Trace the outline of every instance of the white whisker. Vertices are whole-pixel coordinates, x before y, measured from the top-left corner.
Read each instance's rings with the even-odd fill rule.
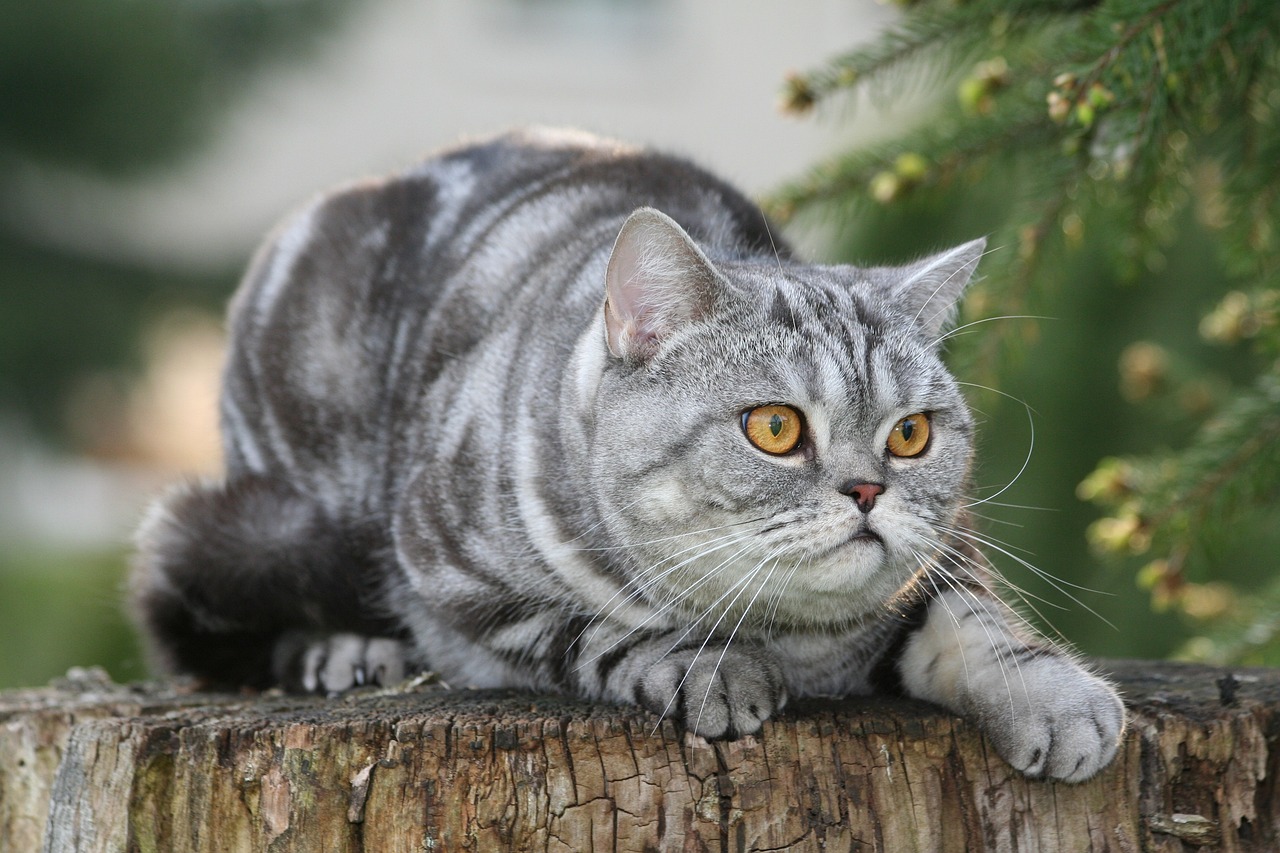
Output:
[[[765,634],[770,640],[773,636],[773,630],[783,598],[793,577],[811,562],[811,556],[806,555],[803,561],[795,563],[777,585],[777,587],[766,600],[766,609],[763,621]]]
[[[589,646],[615,613],[630,602],[637,601],[649,590],[684,567],[718,551],[746,543],[739,550],[705,573],[696,581],[684,589],[681,594],[686,595],[706,582],[722,567],[752,547],[749,541],[754,534],[752,530],[746,533],[736,533],[713,540],[718,544],[704,549],[655,575],[649,576],[661,563],[656,564],[638,575],[636,579],[621,587],[601,608],[579,635],[578,640],[594,625],[595,629],[587,640]],[[607,648],[580,663],[580,668],[606,654],[637,631],[664,615],[680,603],[680,597],[676,596],[653,611],[646,618]],[[604,609],[625,592],[624,598],[605,614]],[[673,557],[700,547],[696,546],[676,553]],[[636,581],[648,577],[637,586]]]
[[[978,553],[984,562],[983,568],[1003,587],[1009,590],[1062,642],[1066,642],[1065,638],[1052,622],[1030,599],[1038,600],[1045,605],[1065,612],[1067,608],[1021,588],[1007,579],[1003,575],[985,555]],[[979,586],[996,598],[1001,598],[988,584],[982,573],[970,567],[967,555],[945,542],[939,542],[939,548],[952,557],[952,565]],[[1014,608],[1008,611],[1031,635],[1041,637],[1045,633]]]
[[[732,584],[713,602],[707,606],[671,646],[661,655],[660,660],[671,654],[695,628],[699,624],[731,593],[741,587],[710,629],[696,652],[693,661],[685,671],[659,716],[659,723],[663,720],[680,693],[686,680],[703,652],[714,636],[715,632],[746,585],[758,570],[761,562],[756,569],[743,575]]]
[[[1013,509],[1044,512],[1059,512],[1060,509],[1053,507],[1042,507],[1027,505],[1023,505],[993,501],[989,499],[983,502],[993,506]]]
[[[998,664],[1010,702],[1010,712],[1016,714],[1011,687],[1004,658],[1001,654],[1001,647],[992,633],[988,619],[1003,622],[999,615],[991,610],[992,604],[982,598],[952,577],[944,570],[940,570],[936,576],[941,578],[969,609],[981,627]],[[1021,668],[1021,664],[1014,654],[1013,636],[1002,632],[1003,647],[1013,660],[1024,694],[1029,704],[1030,696]],[[964,644],[958,641],[958,646],[963,655]],[[946,598],[940,595],[939,600],[946,606]],[[982,607],[981,615],[975,605]],[[966,678],[968,672],[966,663]]]
[[[1024,400],[1013,395],[995,388],[979,383],[966,381],[956,380],[956,384],[961,386],[977,388],[1006,398],[1021,405],[1025,409],[1038,415],[1039,413],[1028,403]]]
[[[1051,574],[1040,569],[1028,561],[993,543],[974,533],[956,529],[955,534],[969,540],[997,551],[1018,563],[1048,583],[1061,593],[1069,598],[1075,603],[1099,619],[1114,630],[1118,630],[1115,625],[1064,587],[1072,587],[1085,592],[1104,594],[1099,591],[1063,580],[1057,578]]]
[[[1002,488],[989,497],[964,504],[963,508],[967,509],[990,501],[1012,488],[1028,467],[1034,450],[1035,442],[1035,431],[1034,420],[1031,407],[1024,404],[1030,429],[1030,436],[1027,454],[1017,474]]]
[[[703,697],[698,715],[695,721],[694,730],[698,729],[716,675],[732,642],[762,590],[764,589],[777,566],[775,557],[766,557],[748,573],[748,578],[754,577],[768,561],[772,559],[774,563],[752,597],[743,610],[741,615],[725,642],[722,650],[713,668],[713,673]],[[729,613],[741,592],[727,606],[721,618]],[[716,626],[720,625],[718,620]]]
[[[959,634],[959,619],[952,611],[943,596],[933,572],[926,568],[925,575],[934,591],[936,601],[942,604],[943,609],[951,620],[953,631],[956,641],[956,647],[960,655],[963,669],[967,683],[970,679],[970,672],[967,657],[964,650],[964,645]],[[927,567],[934,566],[933,561],[925,559],[924,563]]]
[[[1000,315],[981,319],[964,324],[953,329],[935,339],[933,343],[935,347],[945,341],[954,336],[961,331],[985,323],[1000,320],[1013,320],[1017,319],[1040,320],[1052,320],[1057,319],[1052,317],[1036,315]]]
[[[933,290],[921,305],[912,319],[913,324],[919,323],[920,318],[928,304],[950,283],[952,279],[969,269],[969,264],[955,269]],[[993,247],[981,253],[978,258],[979,262],[988,255],[1000,250],[1003,247]],[[951,306],[949,305],[931,315],[930,319],[943,314],[949,310]],[[946,337],[945,336],[935,341],[935,345]],[[966,275],[972,275],[971,271]]]
[[[626,543],[610,546],[572,549],[581,553],[604,552],[635,549],[698,535],[739,527],[744,525],[757,523],[767,520],[767,516],[751,519],[741,520],[727,524],[694,530],[634,543]],[[572,541],[576,541],[579,537]]]

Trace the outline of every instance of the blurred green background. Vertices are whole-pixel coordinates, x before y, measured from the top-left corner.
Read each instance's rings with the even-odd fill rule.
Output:
[[[217,473],[214,415],[222,307],[259,236],[292,205],[334,182],[408,163],[419,153],[462,136],[529,122],[570,124],[682,151],[763,196],[832,151],[893,130],[894,117],[805,125],[779,116],[773,105],[786,73],[873,37],[895,14],[871,2],[804,0],[783,9],[769,2],[646,0],[289,0],[52,0],[11,8],[0,26],[0,687],[42,684],[74,665],[103,665],[118,681],[143,677],[146,667],[122,607],[130,535],[148,496],[183,476]],[[1188,216],[1161,270],[1121,279],[1088,247],[1063,260],[1068,285],[1042,294],[1035,307],[1052,321],[1015,321],[1017,344],[992,361],[980,326],[951,343],[952,363],[961,379],[992,384],[1033,409],[1034,453],[1026,408],[1009,398],[976,391],[982,433],[979,495],[989,495],[1025,472],[984,511],[984,530],[1059,583],[1002,556],[995,560],[1056,630],[1090,654],[1155,657],[1172,654],[1200,629],[1185,615],[1154,611],[1131,562],[1102,563],[1088,548],[1084,531],[1101,513],[1074,493],[1101,458],[1185,442],[1186,421],[1124,398],[1116,365],[1134,340],[1157,338],[1174,357],[1228,378],[1243,372],[1236,353],[1204,344],[1194,330],[1224,291],[1210,233]],[[987,188],[883,209],[859,209],[856,218],[795,224],[790,235],[811,255],[874,262],[901,259],[993,231],[1002,191],[995,179]],[[1280,526],[1269,522],[1202,543],[1220,578],[1247,590],[1270,576],[1280,549]],[[733,39],[720,25],[735,20]]]

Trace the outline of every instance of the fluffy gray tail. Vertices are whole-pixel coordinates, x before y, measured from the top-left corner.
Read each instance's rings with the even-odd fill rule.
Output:
[[[217,684],[268,687],[279,679],[273,659],[281,639],[299,632],[349,632],[394,637],[402,634],[383,606],[382,591],[388,570],[386,534],[368,525],[355,525],[327,517],[316,503],[274,480],[250,475],[225,482],[192,483],[172,490],[153,506],[139,532],[139,552],[132,579],[132,601],[137,619],[149,638],[157,663],[167,671],[190,674]]]

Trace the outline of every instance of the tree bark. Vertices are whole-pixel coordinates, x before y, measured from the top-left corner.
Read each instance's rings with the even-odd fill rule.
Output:
[[[49,688],[0,694],[0,851],[99,851],[748,850],[809,849],[912,851],[967,850],[1155,851],[1280,849],[1280,811],[1275,782],[1280,766],[1280,670],[1232,670],[1148,662],[1114,662],[1107,665],[1126,694],[1131,720],[1116,762],[1087,784],[1069,785],[1026,780],[997,757],[972,724],[922,703],[882,698],[796,703],[755,737],[712,745],[636,709],[591,705],[558,697],[460,690],[424,684],[333,698],[197,693],[178,685],[113,685],[99,672],[75,671]]]

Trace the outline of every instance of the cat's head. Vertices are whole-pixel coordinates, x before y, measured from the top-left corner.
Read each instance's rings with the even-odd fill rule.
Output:
[[[853,619],[885,604],[938,550],[966,497],[974,427],[963,397],[939,356],[940,341],[984,249],[981,239],[904,267],[871,269],[710,259],[671,218],[650,208],[633,213],[617,237],[607,271],[599,381],[590,397],[592,493],[602,517],[612,557],[630,578],[633,592],[654,602],[676,602],[682,615],[737,620],[746,611],[748,623],[823,624]]]

